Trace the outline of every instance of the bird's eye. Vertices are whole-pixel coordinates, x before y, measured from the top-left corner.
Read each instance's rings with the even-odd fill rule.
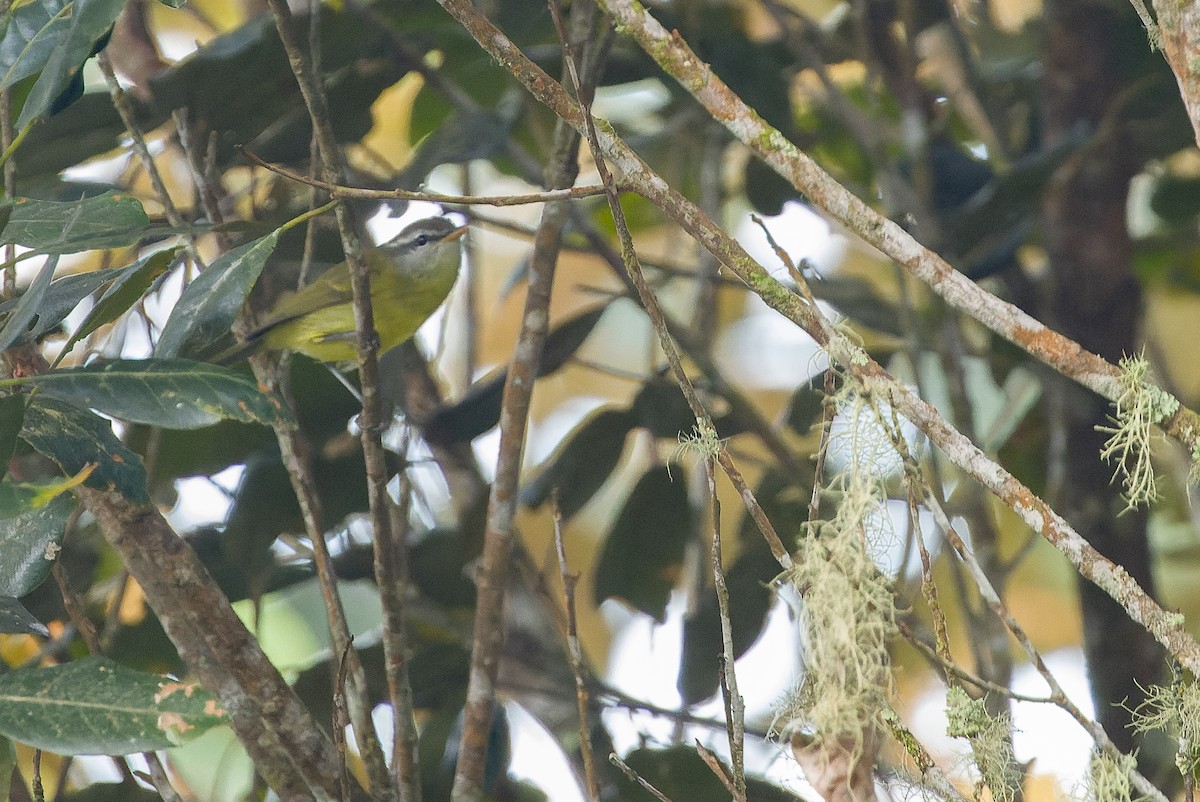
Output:
[[[414,244],[419,247],[427,244],[432,240],[429,236],[425,234],[421,234],[416,237]]]

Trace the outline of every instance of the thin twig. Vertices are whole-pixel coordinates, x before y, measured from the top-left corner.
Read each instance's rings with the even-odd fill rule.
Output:
[[[623,772],[628,778],[636,783],[653,796],[660,802],[673,802],[641,776],[614,753],[609,755],[609,761]]]
[[[1087,717],[1069,698],[1022,627],[1011,613],[971,551],[959,535],[932,489],[920,478],[921,472],[902,438],[892,436],[893,443],[906,463],[905,477],[910,486],[910,491],[919,496],[967,569],[981,597],[1003,623],[1025,652],[1031,663],[1050,689],[1050,699],[1079,723],[1103,752],[1115,758],[1122,756],[1100,724]],[[1158,802],[1166,802],[1165,796],[1148,780],[1134,769],[1130,774],[1131,781],[1140,793]]]
[[[489,196],[452,195],[399,189],[391,190],[379,190],[346,186],[325,180],[314,179],[265,161],[244,147],[240,147],[240,152],[253,163],[290,180],[328,191],[332,197],[358,199],[423,201],[448,205],[470,205],[509,206],[577,199],[602,195],[605,191],[602,186],[569,187],[528,194]]]
[[[576,699],[579,722],[580,750],[584,768],[586,788],[590,802],[600,802],[600,787],[595,769],[589,722],[589,696],[583,674],[584,659],[578,634],[575,595],[575,589],[579,576],[569,570],[562,530],[562,517],[555,492],[553,499],[554,540],[563,586],[563,601],[566,613],[568,650],[576,685]]]
[[[715,753],[696,741],[695,748],[699,756],[734,799],[740,798],[745,799],[745,788],[739,789],[725,767]]]
[[[709,492],[713,532],[710,556],[715,593],[717,598],[722,639],[722,649],[720,678],[726,711],[727,733],[730,749],[732,768],[733,795],[736,802],[746,802],[747,793],[744,760],[745,732],[745,709],[744,700],[739,691],[735,667],[736,654],[733,641],[729,593],[723,566],[721,528],[720,523],[721,509],[717,491],[715,457],[709,454],[704,461]]]

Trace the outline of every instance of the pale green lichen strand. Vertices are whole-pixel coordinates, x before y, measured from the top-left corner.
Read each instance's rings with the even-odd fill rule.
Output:
[[[1174,414],[1179,408],[1178,400],[1159,388],[1148,383],[1149,363],[1143,356],[1122,358],[1121,392],[1114,404],[1114,414],[1109,418],[1114,426],[1096,428],[1110,435],[1100,455],[1107,461],[1116,463],[1114,479],[1121,480],[1128,509],[1133,509],[1158,500],[1157,480],[1151,460],[1151,446],[1153,439],[1153,425]]]

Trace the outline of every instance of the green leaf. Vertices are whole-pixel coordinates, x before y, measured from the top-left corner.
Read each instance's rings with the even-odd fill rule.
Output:
[[[96,466],[84,484],[102,490],[114,490],[136,503],[148,503],[147,477],[141,458],[125,446],[114,434],[110,423],[90,411],[39,392],[35,395],[25,412],[21,438],[37,451],[51,460],[68,475],[74,474],[87,465]]]
[[[15,517],[43,508],[56,497],[82,483],[92,471],[89,465],[74,475],[60,481],[40,483],[22,483],[0,482],[0,519]]]
[[[84,64],[106,41],[117,17],[126,0],[74,0],[71,10],[70,26],[58,46],[53,49],[33,87],[28,94],[17,123],[18,130],[39,118],[51,115],[65,105],[61,97],[69,87],[75,86],[73,100],[82,95],[83,87],[81,72]]]
[[[191,356],[229,330],[270,255],[275,249],[282,231],[277,229],[272,233],[223,254],[186,287],[166,323],[155,349],[156,356],[160,358]]]
[[[37,620],[24,606],[18,599],[0,595],[0,633],[9,634],[28,634],[46,637],[50,634],[48,628]]]
[[[14,671],[0,677],[0,732],[13,740],[63,755],[94,754],[120,755],[162,749],[175,745],[227,720],[210,694],[199,687],[131,669],[102,658],[88,658],[59,666]]]
[[[0,331],[0,350],[8,348],[20,339],[26,332],[27,328],[37,315],[54,273],[58,260],[57,256],[51,256],[41,269],[25,293],[18,299],[17,303],[9,314],[4,326]]]
[[[22,597],[36,589],[50,573],[54,553],[62,542],[68,521],[75,507],[75,500],[69,496],[61,495],[42,508],[28,512],[16,517],[0,520],[0,596]]]
[[[16,198],[8,225],[0,234],[0,244],[16,244],[42,252],[64,254],[96,249],[113,248],[135,244],[146,235],[150,222],[140,202],[129,194],[109,192],[102,195],[71,202],[48,201],[26,198]]]
[[[602,409],[589,417],[568,434],[563,443],[541,471],[521,492],[520,501],[527,506],[537,508],[544,504],[557,487],[559,508],[564,521],[568,520],[584,506],[607,480],[616,466],[623,451],[626,438],[635,421],[629,410]]]
[[[179,359],[171,360],[111,360],[9,381],[35,383],[47,393],[125,421],[172,428],[188,429],[211,425],[224,418],[257,423],[292,425],[291,415],[278,397],[261,389],[251,376],[215,365]]]
[[[66,36],[70,28],[70,17],[73,4],[72,0],[43,0],[23,4],[9,14],[3,35],[0,39],[0,89],[8,88],[18,81],[42,70],[55,50]]]
[[[694,515],[688,497],[682,469],[677,469],[678,478],[674,482],[666,466],[656,466],[646,472],[629,495],[610,532],[598,561],[594,597],[598,604],[608,598],[618,598],[660,622],[664,621],[666,605],[681,573],[687,544],[693,536]]]
[[[23,424],[26,401],[26,397],[20,393],[0,398],[0,478],[4,477],[7,473],[9,463],[15,450],[18,436]]]
[[[36,340],[57,326],[86,298],[121,274],[123,268],[111,268],[87,273],[67,276],[57,279],[50,284],[38,309],[37,319],[27,334],[27,339]]]
[[[115,281],[110,285],[63,347],[63,353],[69,352],[74,345],[100,327],[116,319],[130,309],[142,296],[158,276],[164,274],[181,250],[181,246],[147,255],[121,271]]]

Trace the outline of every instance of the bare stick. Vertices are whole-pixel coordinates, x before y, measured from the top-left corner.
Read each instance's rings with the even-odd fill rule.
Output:
[[[730,600],[723,567],[720,518],[721,510],[717,491],[715,457],[708,455],[704,461],[709,492],[713,530],[710,556],[715,592],[717,597],[722,638],[722,648],[720,677],[727,718],[727,733],[730,749],[732,768],[733,795],[736,802],[746,802],[747,792],[744,762],[745,720],[745,705],[738,688],[735,666],[735,653],[730,615]]]
[[[633,769],[624,762],[615,753],[610,755],[609,759],[611,763],[622,771],[629,778],[655,797],[660,802],[673,802],[642,777]]]
[[[267,162],[242,146],[239,151],[253,163],[288,179],[328,191],[332,197],[360,199],[425,201],[450,205],[485,205],[501,207],[583,198],[605,194],[603,186],[567,187],[543,192],[514,195],[485,196],[453,195],[397,189],[393,190],[380,190],[350,187],[309,177]]]
[[[567,641],[575,679],[581,753],[589,802],[599,802],[600,790],[594,763],[594,757],[589,724],[589,696],[583,674],[584,660],[578,634],[575,595],[575,591],[578,575],[569,570],[562,530],[562,518],[555,492],[553,501],[554,535],[556,551],[563,585],[564,601],[567,619]]]

